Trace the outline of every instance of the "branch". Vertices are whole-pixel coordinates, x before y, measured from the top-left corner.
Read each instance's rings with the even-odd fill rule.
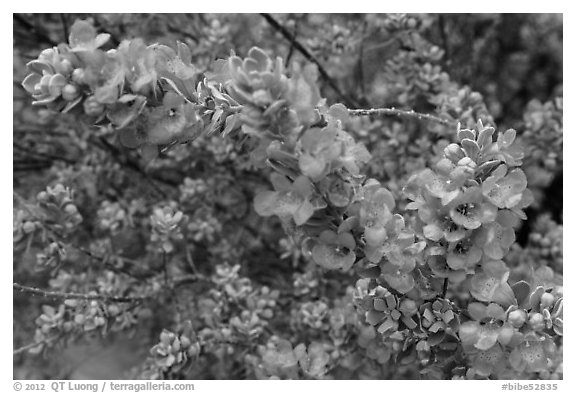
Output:
[[[69,38],[69,32],[68,23],[67,19],[66,14],[61,13],[60,16],[60,18],[62,23],[64,38],[63,42],[68,42]]]
[[[149,297],[142,296],[138,297],[124,297],[100,295],[91,295],[76,293],[71,293],[48,291],[42,289],[25,286],[17,283],[13,283],[13,289],[21,292],[44,297],[52,298],[69,299],[92,300],[97,300],[115,302],[124,303],[142,301],[148,299]]]
[[[448,288],[449,281],[448,278],[445,278],[443,285],[442,294],[442,298],[446,298],[446,296]]]
[[[261,14],[271,26],[281,33],[291,44],[295,48],[308,60],[315,64],[318,68],[318,71],[330,86],[346,104],[346,106],[353,107],[357,107],[358,103],[352,98],[344,94],[339,88],[334,81],[328,74],[322,65],[292,34],[269,14],[267,13],[261,13]]]
[[[120,256],[114,256],[124,265],[121,267],[116,266],[113,262],[104,257],[96,255],[86,248],[69,244],[65,245],[75,249],[89,257],[101,263],[104,268],[117,273],[122,273],[139,280],[150,278],[156,275],[157,273],[149,269],[144,268],[138,262],[131,259]]]
[[[31,349],[44,344],[48,344],[58,338],[58,336],[54,336],[41,341],[31,343],[13,350],[13,354],[14,356],[27,351]]]
[[[48,159],[52,161],[56,161],[57,160],[62,161],[69,164],[74,164],[77,162],[76,161],[67,157],[63,156],[58,156],[34,150],[18,144],[18,143],[13,142],[13,147],[21,151],[34,155]]]
[[[440,118],[433,115],[416,112],[412,110],[402,110],[394,108],[379,108],[377,109],[348,109],[348,113],[352,116],[395,116],[414,119],[431,121],[451,127],[457,126],[456,122]]]

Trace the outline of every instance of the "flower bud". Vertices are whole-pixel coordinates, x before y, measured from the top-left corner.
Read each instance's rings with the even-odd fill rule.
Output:
[[[48,193],[45,191],[40,191],[36,197],[36,200],[37,198],[39,202],[46,202],[48,199]]]
[[[382,226],[378,226],[374,225],[375,226],[366,226],[364,233],[364,237],[368,245],[373,246],[377,246],[382,244],[387,237],[386,229]]]
[[[523,310],[518,309],[509,313],[508,317],[508,321],[512,324],[512,326],[516,328],[520,328],[526,322],[527,316],[526,312]]]
[[[553,295],[550,293],[547,292],[543,294],[540,301],[540,305],[541,309],[543,309],[548,308],[552,306],[554,302],[554,295]]]
[[[465,166],[469,167],[474,168],[477,166],[475,162],[469,157],[465,157],[461,159],[460,159],[457,164],[460,166]]]
[[[77,207],[73,204],[69,204],[64,208],[64,212],[69,215],[73,215],[77,213],[78,212]]]
[[[540,331],[545,329],[545,320],[544,316],[540,313],[535,313],[531,315],[529,320],[529,324],[532,329],[536,331]]]
[[[117,305],[113,304],[112,304],[107,307],[108,313],[112,316],[117,316],[119,313],[120,315],[120,309]]]
[[[67,101],[71,101],[78,97],[79,93],[77,87],[71,84],[68,84],[63,87],[62,91],[62,95],[63,99]]]
[[[465,157],[465,153],[461,147],[457,144],[453,143],[449,145],[444,149],[444,155],[448,158],[453,162],[457,162],[463,158]]]
[[[190,339],[187,336],[183,335],[180,338],[181,347],[184,349],[188,348],[192,343]]]
[[[76,68],[72,73],[72,81],[73,81],[78,84],[82,84],[84,81],[85,73],[84,69],[80,68]]]
[[[544,162],[544,166],[549,170],[553,170],[556,169],[556,160],[551,158],[547,158]]]
[[[28,221],[24,223],[22,228],[25,233],[28,234],[32,233],[35,229],[36,225],[32,222]]]
[[[60,73],[64,75],[69,75],[73,70],[74,69],[71,62],[67,59],[64,59],[58,64],[57,71]]]

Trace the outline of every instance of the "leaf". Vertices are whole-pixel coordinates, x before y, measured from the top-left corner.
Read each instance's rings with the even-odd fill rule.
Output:
[[[519,281],[511,287],[513,291],[519,307],[522,308],[528,308],[528,305],[531,288],[529,284],[525,281]]]
[[[256,69],[260,71],[264,71],[270,68],[272,63],[269,57],[263,49],[256,47],[252,47],[248,53],[248,57],[252,59],[258,67]]]
[[[472,159],[474,161],[476,160],[480,152],[480,148],[476,142],[476,141],[466,138],[461,141],[461,144],[466,153],[466,155]]]
[[[492,127],[484,127],[479,133],[477,140],[478,145],[484,149],[485,147],[489,146],[492,142],[492,137],[495,131],[496,130]]]
[[[474,130],[466,129],[459,129],[457,133],[457,138],[458,136],[459,141],[466,139],[474,140],[476,135]]]

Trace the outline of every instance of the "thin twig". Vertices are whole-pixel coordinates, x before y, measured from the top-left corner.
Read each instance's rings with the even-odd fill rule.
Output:
[[[62,22],[64,38],[63,42],[68,42],[69,36],[68,22],[67,19],[66,14],[61,13],[60,16],[61,22]]]
[[[433,115],[416,112],[412,110],[402,110],[394,108],[378,108],[376,109],[349,109],[348,112],[351,116],[394,116],[417,119],[420,120],[426,120],[431,121],[451,127],[457,126],[457,123],[452,121],[440,118]]]
[[[286,64],[289,64],[291,60],[294,50],[294,43],[292,40],[290,43],[289,51],[286,58]],[[294,25],[293,34],[294,40],[296,40],[296,38],[298,30],[298,21],[296,18]]]
[[[120,256],[114,256],[122,263],[122,267],[117,266],[109,259],[95,254],[89,250],[83,247],[70,244],[66,245],[71,247],[102,264],[104,268],[119,273],[123,273],[140,280],[155,276],[158,273],[140,266],[143,265],[134,260]]]
[[[27,351],[38,346],[45,344],[47,344],[53,341],[58,338],[58,336],[54,336],[41,341],[31,343],[13,350],[13,354],[14,356]]]
[[[269,14],[267,13],[261,13],[261,14],[271,26],[281,33],[305,58],[313,63],[318,67],[318,71],[330,86],[346,104],[347,106],[358,107],[358,103],[352,98],[344,94],[329,75],[319,61],[284,27]]]
[[[443,285],[442,294],[442,298],[446,298],[446,296],[448,288],[448,278],[445,278]]]
[[[71,293],[48,291],[41,289],[22,285],[17,283],[13,283],[13,289],[25,293],[51,298],[71,299],[88,300],[97,300],[114,302],[125,303],[141,301],[148,299],[150,296],[127,297],[100,295],[92,295],[76,293]]]
[[[69,164],[74,164],[77,162],[73,160],[64,156],[58,156],[46,153],[44,153],[31,149],[28,148],[17,143],[13,142],[13,147],[24,152],[51,160],[51,161],[55,161],[56,160],[65,162]]]

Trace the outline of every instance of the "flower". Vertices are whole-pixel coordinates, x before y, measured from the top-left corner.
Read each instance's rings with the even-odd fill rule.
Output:
[[[413,201],[406,206],[407,210],[418,210],[418,216],[423,223],[423,235],[428,239],[437,242],[445,238],[449,242],[456,242],[462,239],[466,236],[466,229],[455,222],[451,216],[452,205],[448,206],[435,196],[423,187],[426,178],[434,174],[429,170],[421,173],[417,176],[412,177],[403,191],[406,196]],[[451,196],[452,200],[457,197]]]
[[[490,261],[483,263],[481,272],[477,273],[471,278],[470,285],[470,292],[474,298],[481,301],[490,302],[495,302],[504,306],[509,306],[517,303],[513,290],[507,282],[510,270],[502,260]]]
[[[314,192],[312,182],[305,176],[300,176],[292,183],[284,176],[274,172],[271,179],[276,191],[264,191],[257,194],[254,200],[254,207],[257,213],[262,216],[276,215],[280,217],[292,217],[297,226],[305,224],[312,215],[317,207],[312,204],[312,200]]]
[[[181,334],[177,334],[164,329],[160,335],[160,342],[149,350],[157,366],[165,370],[170,369],[179,369],[185,366],[189,359],[198,355],[200,351],[200,346],[196,339],[196,336],[191,329],[191,324],[187,321]]]
[[[174,249],[173,241],[184,239],[180,229],[181,225],[186,224],[187,218],[181,211],[175,210],[169,206],[162,208],[155,208],[150,218],[152,229],[151,239],[152,241],[160,244],[161,248],[164,252],[172,252]]]
[[[465,271],[473,270],[476,265],[481,259],[484,251],[475,245],[471,237],[467,237],[456,243],[451,243],[448,248],[448,253],[446,258],[446,262],[449,267],[454,270],[467,270]]]
[[[463,192],[460,196],[453,201],[450,205],[453,206],[450,210],[450,217],[455,224],[462,226],[467,229],[475,229],[486,223],[495,221],[497,216],[497,208],[490,203],[484,202],[480,187],[470,187]]]
[[[373,245],[369,243],[367,235],[369,227],[365,229],[365,237],[367,244],[364,251],[367,258],[370,262],[377,263],[381,262],[388,263],[394,267],[399,269],[405,272],[409,272],[413,270],[425,247],[426,243],[422,241],[416,242],[415,235],[411,230],[405,229],[405,222],[402,216],[396,214],[388,221],[383,229],[386,238],[382,244]],[[381,260],[384,256],[385,260]]]
[[[337,140],[337,129],[333,127],[326,127],[322,129],[318,128],[311,128],[306,131],[300,140],[301,142],[303,151],[299,158],[299,167],[303,174],[309,177],[312,181],[317,182],[323,178],[331,169],[332,161],[336,160],[343,152],[343,146],[341,141]]]
[[[472,367],[478,375],[486,377],[499,370],[504,364],[506,358],[506,354],[500,345],[494,345],[488,349],[475,351],[469,356]]]
[[[97,35],[96,30],[88,21],[77,20],[70,28],[69,42],[72,51],[80,52],[81,51],[94,51],[106,43],[110,39],[110,34],[104,33]]]
[[[356,206],[358,209],[359,225],[364,229],[364,237],[368,247],[377,247],[383,244],[384,240],[388,237],[388,231],[394,230],[397,222],[393,217],[391,212],[396,204],[393,195],[376,181],[368,180],[357,197],[361,201]],[[388,225],[391,220],[395,221]]]
[[[527,180],[524,172],[520,169],[514,169],[507,173],[508,169],[507,165],[500,165],[482,184],[482,193],[491,203],[500,208],[512,208],[518,205],[523,208],[528,201],[528,193],[525,193],[527,184]]]
[[[475,238],[475,244],[482,249],[485,255],[489,258],[497,260],[502,258],[507,254],[510,247],[514,242],[515,238],[515,233],[513,228],[503,226],[497,222],[493,222],[486,225],[481,228],[478,234]]]
[[[407,293],[413,289],[415,285],[415,280],[413,275],[412,275],[410,267],[399,267],[390,263],[386,263],[381,266],[382,273],[382,277],[390,287],[394,289],[403,294]],[[413,265],[411,268],[413,269]]]
[[[302,68],[295,62],[293,74],[288,83],[288,90],[286,98],[294,108],[301,122],[305,124],[311,124],[314,120],[318,118],[315,108],[321,98],[319,89],[316,83],[318,71],[316,65],[309,64]]]
[[[490,348],[498,342],[502,345],[508,345],[516,334],[516,332],[511,324],[507,322],[506,312],[501,306],[495,303],[491,303],[487,305],[481,303],[473,302],[468,305],[468,313],[473,319],[462,324],[459,334],[465,349],[470,349],[475,348],[481,350],[486,350]]]
[[[536,372],[548,370],[548,359],[553,357],[555,350],[555,345],[550,339],[543,336],[539,337],[534,335],[526,335],[524,341],[519,345],[515,347],[510,354],[509,359],[510,366],[518,372]]]
[[[354,251],[356,247],[356,243],[353,236],[348,232],[336,233],[329,230],[325,230],[320,235],[317,242],[312,249],[312,258],[319,265],[328,269],[339,269],[346,271],[350,269],[356,260],[356,255]]]
[[[54,47],[43,51],[38,58],[27,63],[27,68],[31,73],[23,80],[22,85],[25,89],[35,100],[34,105],[47,104],[54,102],[65,93],[66,97],[66,101],[71,101],[68,106],[69,109],[76,105],[81,99],[74,84],[70,84],[70,79],[73,68],[73,64],[77,63],[75,56],[64,47]]]

